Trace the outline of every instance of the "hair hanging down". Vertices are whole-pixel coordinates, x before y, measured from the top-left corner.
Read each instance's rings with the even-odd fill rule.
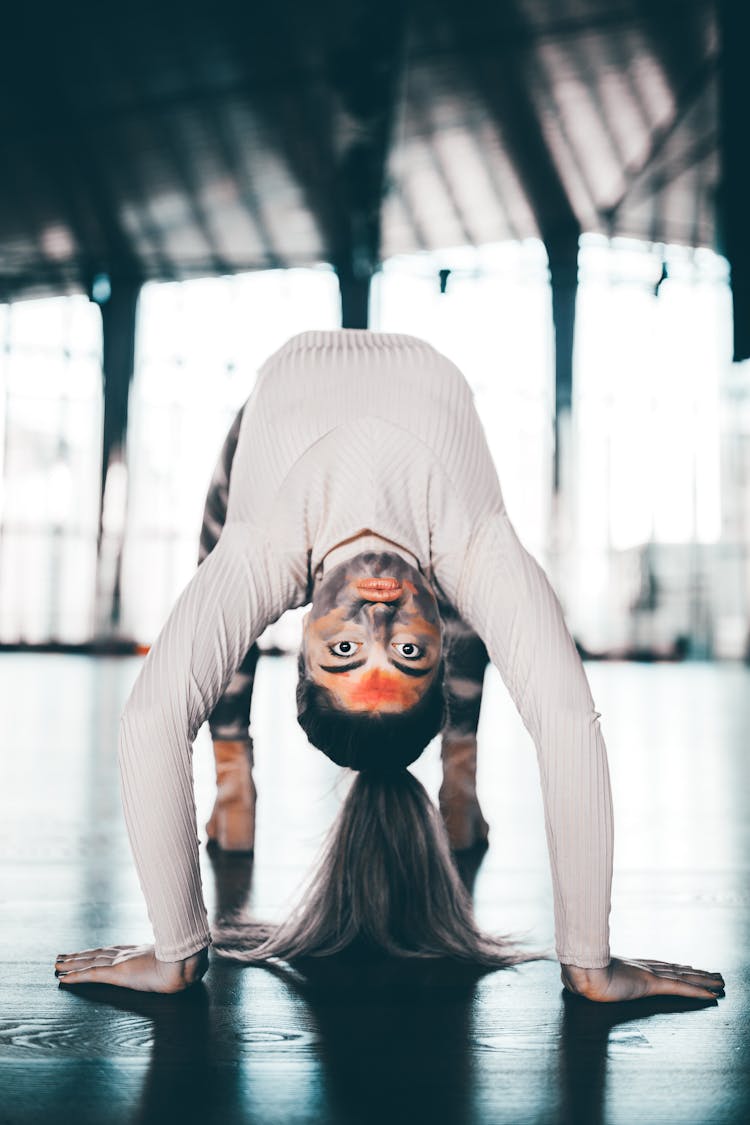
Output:
[[[521,952],[506,939],[483,934],[474,922],[471,901],[454,865],[441,818],[422,785],[405,768],[384,773],[362,771],[352,785],[325,846],[321,861],[299,905],[286,922],[276,927],[252,923],[229,923],[213,928],[214,951],[222,957],[250,964],[272,960],[293,961],[338,954],[347,950],[405,958],[440,958],[463,962],[480,970],[495,969],[535,959],[540,955]]]

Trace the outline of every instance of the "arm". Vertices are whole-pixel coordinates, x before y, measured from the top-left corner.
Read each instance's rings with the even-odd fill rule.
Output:
[[[613,819],[606,750],[584,669],[564,620],[561,606],[542,568],[522,546],[505,511],[489,516],[475,535],[468,552],[458,590],[459,610],[483,638],[493,662],[497,667],[537,748],[554,894],[556,949],[560,962],[588,968],[603,967],[609,963],[609,919],[613,845]]]
[[[275,574],[264,549],[254,545],[252,531],[243,524],[228,524],[217,546],[184,590],[146,660],[123,713],[119,749],[123,805],[138,872],[154,930],[157,959],[168,961],[178,960],[209,944],[210,938],[200,880],[192,770],[192,742],[255,638],[293,601],[293,590]]]
[[[724,988],[721,975],[656,961],[628,961],[609,957],[609,921],[613,847],[613,817],[606,749],[586,675],[555,594],[541,567],[521,544],[504,509],[488,515],[470,544],[457,591],[457,609],[483,638],[537,748],[553,884],[557,956],[562,964],[562,979],[567,989],[597,1001],[622,1000],[669,993],[711,1000]]]
[[[228,523],[218,544],[183,591],[145,661],[123,713],[120,731],[119,756],[123,807],[136,866],[155,935],[153,958],[156,962],[180,962],[201,953],[211,942],[200,877],[192,767],[192,742],[203,720],[208,716],[249,647],[266,626],[293,603],[298,592],[288,569],[282,568],[246,524]],[[68,972],[67,983],[76,982]]]

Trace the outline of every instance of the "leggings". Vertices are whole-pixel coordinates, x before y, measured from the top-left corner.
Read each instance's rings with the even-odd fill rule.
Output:
[[[484,643],[462,619],[450,604],[438,597],[438,604],[444,627],[445,690],[447,706],[447,718],[442,734],[443,746],[476,738],[481,705],[484,675],[489,659]],[[214,742],[228,740],[251,741],[249,729],[251,701],[256,668],[260,653],[257,644],[253,644],[209,717],[209,728]],[[212,477],[206,500],[201,531],[198,565],[207,557],[218,541],[225,522],[231,473],[242,417],[242,408],[231,426]]]

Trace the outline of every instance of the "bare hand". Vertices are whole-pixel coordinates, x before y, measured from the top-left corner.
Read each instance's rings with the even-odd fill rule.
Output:
[[[562,982],[569,991],[597,1002],[626,1001],[657,996],[679,996],[697,999],[716,999],[724,994],[724,980],[720,973],[713,973],[695,969],[691,966],[648,960],[630,960],[614,958],[606,968],[588,969],[570,965],[561,965]]]
[[[170,962],[157,960],[154,945],[120,945],[87,950],[75,953],[58,955],[55,964],[55,972],[60,984],[78,984],[91,983],[108,984],[144,992],[175,993],[183,991],[200,980],[208,969],[208,952],[205,948],[180,961]]]

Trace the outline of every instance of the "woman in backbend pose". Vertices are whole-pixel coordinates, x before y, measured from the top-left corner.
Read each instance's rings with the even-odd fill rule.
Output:
[[[341,330],[300,333],[266,361],[242,413],[233,456],[225,525],[171,613],[144,664],[122,715],[119,752],[125,818],[156,941],[154,946],[122,946],[58,956],[55,971],[65,983],[103,982],[148,991],[178,992],[206,974],[211,939],[200,879],[192,773],[192,743],[202,722],[211,715],[220,787],[208,833],[229,848],[252,846],[252,823],[222,811],[222,770],[238,769],[237,744],[246,756],[245,786],[250,786],[249,741],[222,733],[222,710],[252,677],[255,640],[285,610],[310,603],[299,657],[298,718],[310,741],[338,763],[359,771],[332,832],[320,869],[296,912],[281,927],[226,927],[216,948],[246,962],[319,956],[356,946],[397,956],[457,958],[487,969],[524,960],[524,954],[478,930],[448,852],[448,839],[423,789],[406,768],[446,723],[446,668],[451,678],[440,608],[481,639],[506,684],[538,751],[554,892],[556,951],[566,988],[590,999],[606,1001],[669,994],[711,999],[724,989],[721,975],[660,962],[613,959],[609,947],[612,816],[606,749],[586,676],[550,582],[513,530],[470,389],[458,369],[425,342],[403,335]],[[473,794],[463,804],[452,796],[448,768],[444,806],[450,832],[452,811],[459,810],[464,844],[486,832]]]

